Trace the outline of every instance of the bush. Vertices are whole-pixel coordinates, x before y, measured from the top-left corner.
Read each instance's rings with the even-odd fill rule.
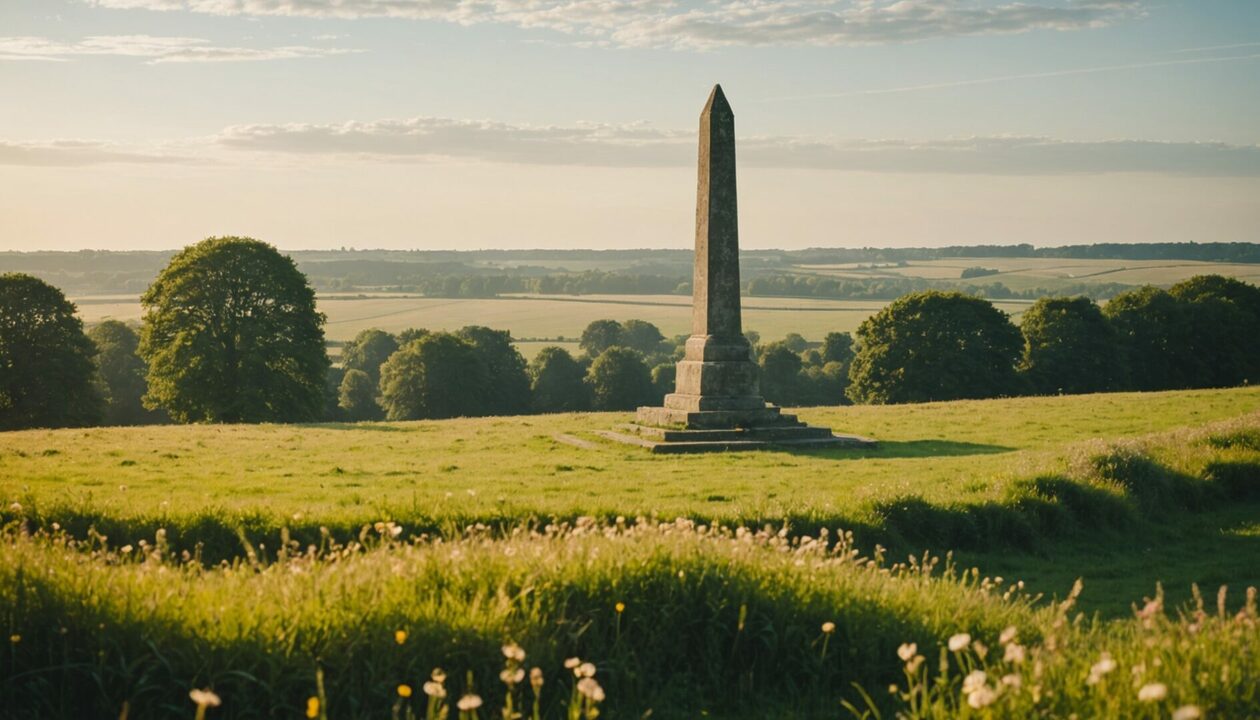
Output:
[[[594,408],[598,410],[630,410],[653,402],[654,390],[650,372],[640,353],[628,348],[614,346],[606,350],[595,359],[590,368],[586,381],[591,389]]]

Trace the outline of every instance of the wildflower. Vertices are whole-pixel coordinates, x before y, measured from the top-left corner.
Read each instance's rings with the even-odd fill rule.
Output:
[[[410,698],[412,695],[412,689],[409,685],[405,684],[400,684],[397,688],[397,694],[402,698]]]
[[[617,602],[615,605],[615,609],[616,613],[620,614],[624,612],[626,606],[624,602]]]
[[[461,697],[457,704],[457,708],[461,711],[466,712],[475,710],[482,706],[482,699],[477,694],[468,694],[462,697]]]
[[[1022,686],[1022,679],[1020,675],[1011,673],[1003,676],[1001,679],[1002,684],[1013,688],[1018,689]]]
[[[987,679],[986,673],[982,670],[975,670],[968,674],[964,679],[962,687],[963,693],[970,694],[985,686]]]
[[[320,701],[318,697],[310,696],[307,701],[306,713],[305,714],[308,719],[313,719],[319,717],[320,707]]]
[[[582,678],[592,678],[596,673],[596,668],[594,664],[587,662],[583,662],[574,670],[575,676]]]
[[[1178,708],[1172,713],[1172,720],[1198,720],[1203,716],[1200,708],[1194,705],[1186,705]]]
[[[1017,630],[1015,626],[1009,626],[1004,629],[1000,635],[999,640],[1001,644],[1006,645],[1012,642],[1016,638]]]
[[[123,546],[120,550],[122,554],[130,554],[133,550],[133,546],[129,544]]]
[[[1105,675],[1115,670],[1116,663],[1109,653],[1104,652],[1098,662],[1091,666],[1090,673],[1086,681],[1086,685],[1094,685],[1100,682]]]
[[[394,636],[395,642],[399,645],[403,644],[407,641],[408,633],[404,630],[400,629],[395,631]]]
[[[1142,702],[1158,702],[1164,700],[1167,695],[1167,686],[1162,683],[1150,683],[1140,688],[1138,692],[1138,699]]]
[[[423,686],[424,693],[428,696],[438,699],[446,697],[446,691],[442,683],[433,681],[426,681]]]
[[[9,639],[12,644],[17,644],[21,642],[22,638],[20,634],[12,634]]]
[[[18,502],[13,502],[10,506],[10,510],[17,512],[21,512],[23,506]]]
[[[821,629],[824,634],[830,634],[834,632],[836,627],[835,623],[830,621],[822,623]]]
[[[543,671],[538,666],[531,669],[529,677],[531,686],[537,693],[544,683]]]
[[[574,669],[578,667],[581,663],[580,658],[572,657],[565,660],[564,665],[565,669]]]
[[[441,683],[445,682],[446,676],[444,672],[441,668],[435,668],[431,674],[431,678],[434,682]]]
[[[199,708],[216,707],[220,706],[221,700],[219,696],[209,689],[205,690],[195,689],[190,691],[189,697]]]
[[[526,652],[515,643],[508,643],[501,648],[503,655],[509,660],[519,662],[523,662],[526,656]]]
[[[1026,651],[1024,647],[1017,643],[1012,643],[1006,646],[1003,661],[1007,663],[1016,664],[1022,664],[1026,658]]]
[[[605,699],[605,695],[601,686],[591,677],[584,677],[578,682],[577,686],[578,692],[593,702],[601,702]]]
[[[965,649],[971,642],[971,636],[966,633],[960,633],[950,637],[948,641],[948,649],[952,652],[959,652]]]
[[[991,704],[996,700],[997,696],[996,692],[986,686],[984,686],[969,694],[967,698],[968,705],[974,709],[979,709],[987,706]]]
[[[500,676],[501,681],[505,684],[512,686],[521,682],[524,678],[526,672],[522,669],[518,668],[514,670],[508,669],[501,671]]]
[[[917,654],[917,643],[904,643],[898,649],[898,657],[904,662],[910,662],[913,657]]]

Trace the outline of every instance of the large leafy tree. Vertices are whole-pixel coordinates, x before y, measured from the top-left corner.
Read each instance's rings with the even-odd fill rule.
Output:
[[[428,334],[410,343],[391,356],[381,368],[381,404],[389,420],[438,419],[465,416],[486,415],[488,396],[492,392],[491,377],[479,354],[470,342],[449,333],[439,332]]]
[[[531,383],[533,409],[538,412],[562,412],[586,410],[590,408],[590,391],[584,381],[586,368],[561,347],[548,346],[541,349],[528,366]]]
[[[764,346],[759,359],[760,371],[760,386],[762,394],[768,401],[782,405],[800,405],[801,373],[803,365],[801,356],[790,348],[785,341],[777,341]]]
[[[602,410],[628,410],[653,402],[654,392],[650,371],[640,353],[628,348],[615,346],[606,350],[595,359],[590,367],[586,381],[590,385],[595,409]]]
[[[859,350],[850,368],[849,398],[861,403],[902,403],[1002,396],[1015,393],[1019,387],[1015,367],[1023,343],[1019,332],[1006,315],[985,300],[955,292],[930,291],[905,295],[864,321],[857,331]]]
[[[377,384],[364,370],[350,369],[345,372],[339,387],[338,405],[347,419],[354,421],[378,420],[384,415],[376,400]]]
[[[847,332],[830,332],[824,338],[821,351],[821,359],[824,364],[835,362],[840,363],[846,366],[851,362],[855,354],[854,349],[854,341],[852,335]]]
[[[646,356],[652,356],[658,354],[662,351],[663,335],[657,326],[652,323],[637,319],[631,319],[622,323],[622,344],[641,353]]]
[[[530,381],[526,371],[527,364],[523,357],[513,345],[509,331],[496,330],[481,326],[466,326],[455,334],[469,343],[475,351],[489,374],[491,386],[487,396],[485,412],[492,415],[514,415],[528,412],[530,405]]]
[[[1117,390],[1124,387],[1123,372],[1116,332],[1097,305],[1086,297],[1064,298],[1047,297],[1037,301],[1023,314],[1020,327],[1024,338],[1024,349],[1020,369],[1035,392],[1042,394],[1073,394]]]
[[[1171,287],[1168,292],[1184,304],[1190,320],[1188,341],[1198,362],[1194,384],[1198,386],[1227,386],[1260,381],[1260,287],[1219,275],[1202,275],[1193,277]]]
[[[400,347],[398,340],[392,335],[380,329],[372,328],[361,331],[342,350],[342,365],[348,370],[358,370],[366,373],[373,383],[379,383],[380,366]]]
[[[579,347],[591,358],[595,358],[609,348],[615,346],[621,346],[625,345],[624,328],[618,321],[605,319],[591,322],[583,331],[579,340]]]
[[[103,421],[111,425],[132,425],[157,422],[161,415],[144,407],[142,400],[147,388],[145,362],[138,356],[139,336],[131,327],[117,320],[106,320],[91,328],[88,335],[98,350],[97,361],[100,377],[109,393]]]
[[[102,392],[96,382],[95,347],[84,333],[82,322],[75,314],[75,307],[60,290],[30,275],[12,273],[0,275],[0,430],[38,427],[67,427],[90,425],[100,421],[103,410]]]
[[[1159,390],[1192,387],[1199,372],[1200,359],[1196,355],[1191,340],[1191,316],[1187,305],[1166,291],[1153,286],[1145,286],[1115,296],[1104,307],[1103,312],[1117,332],[1121,358],[1128,368],[1129,387],[1139,390]]]
[[[291,422],[318,419],[323,408],[325,377],[329,364],[324,346],[323,315],[316,311],[314,292],[293,261],[269,245],[246,237],[209,238],[178,253],[141,298],[145,313],[139,353],[148,362],[147,405],[166,409],[177,421],[240,422]]]

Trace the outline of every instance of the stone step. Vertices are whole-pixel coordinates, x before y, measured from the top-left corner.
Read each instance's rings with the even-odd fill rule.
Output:
[[[857,436],[834,435],[775,439],[716,439],[712,436],[708,439],[692,439],[676,441],[658,441],[645,438],[639,435],[610,431],[599,431],[599,435],[610,440],[646,448],[655,454],[688,454],[712,452],[768,450],[780,449],[873,448],[878,444],[873,440]]]
[[[632,424],[621,425],[618,429],[651,439],[664,442],[717,441],[769,441],[832,437],[832,433],[827,428],[802,425],[789,425],[754,428],[712,429],[703,429],[691,430],[655,427]]]

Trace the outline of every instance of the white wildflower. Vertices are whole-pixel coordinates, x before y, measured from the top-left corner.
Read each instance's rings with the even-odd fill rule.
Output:
[[[959,652],[965,649],[971,642],[971,636],[967,633],[960,633],[950,637],[948,641],[948,649],[952,652]]]

